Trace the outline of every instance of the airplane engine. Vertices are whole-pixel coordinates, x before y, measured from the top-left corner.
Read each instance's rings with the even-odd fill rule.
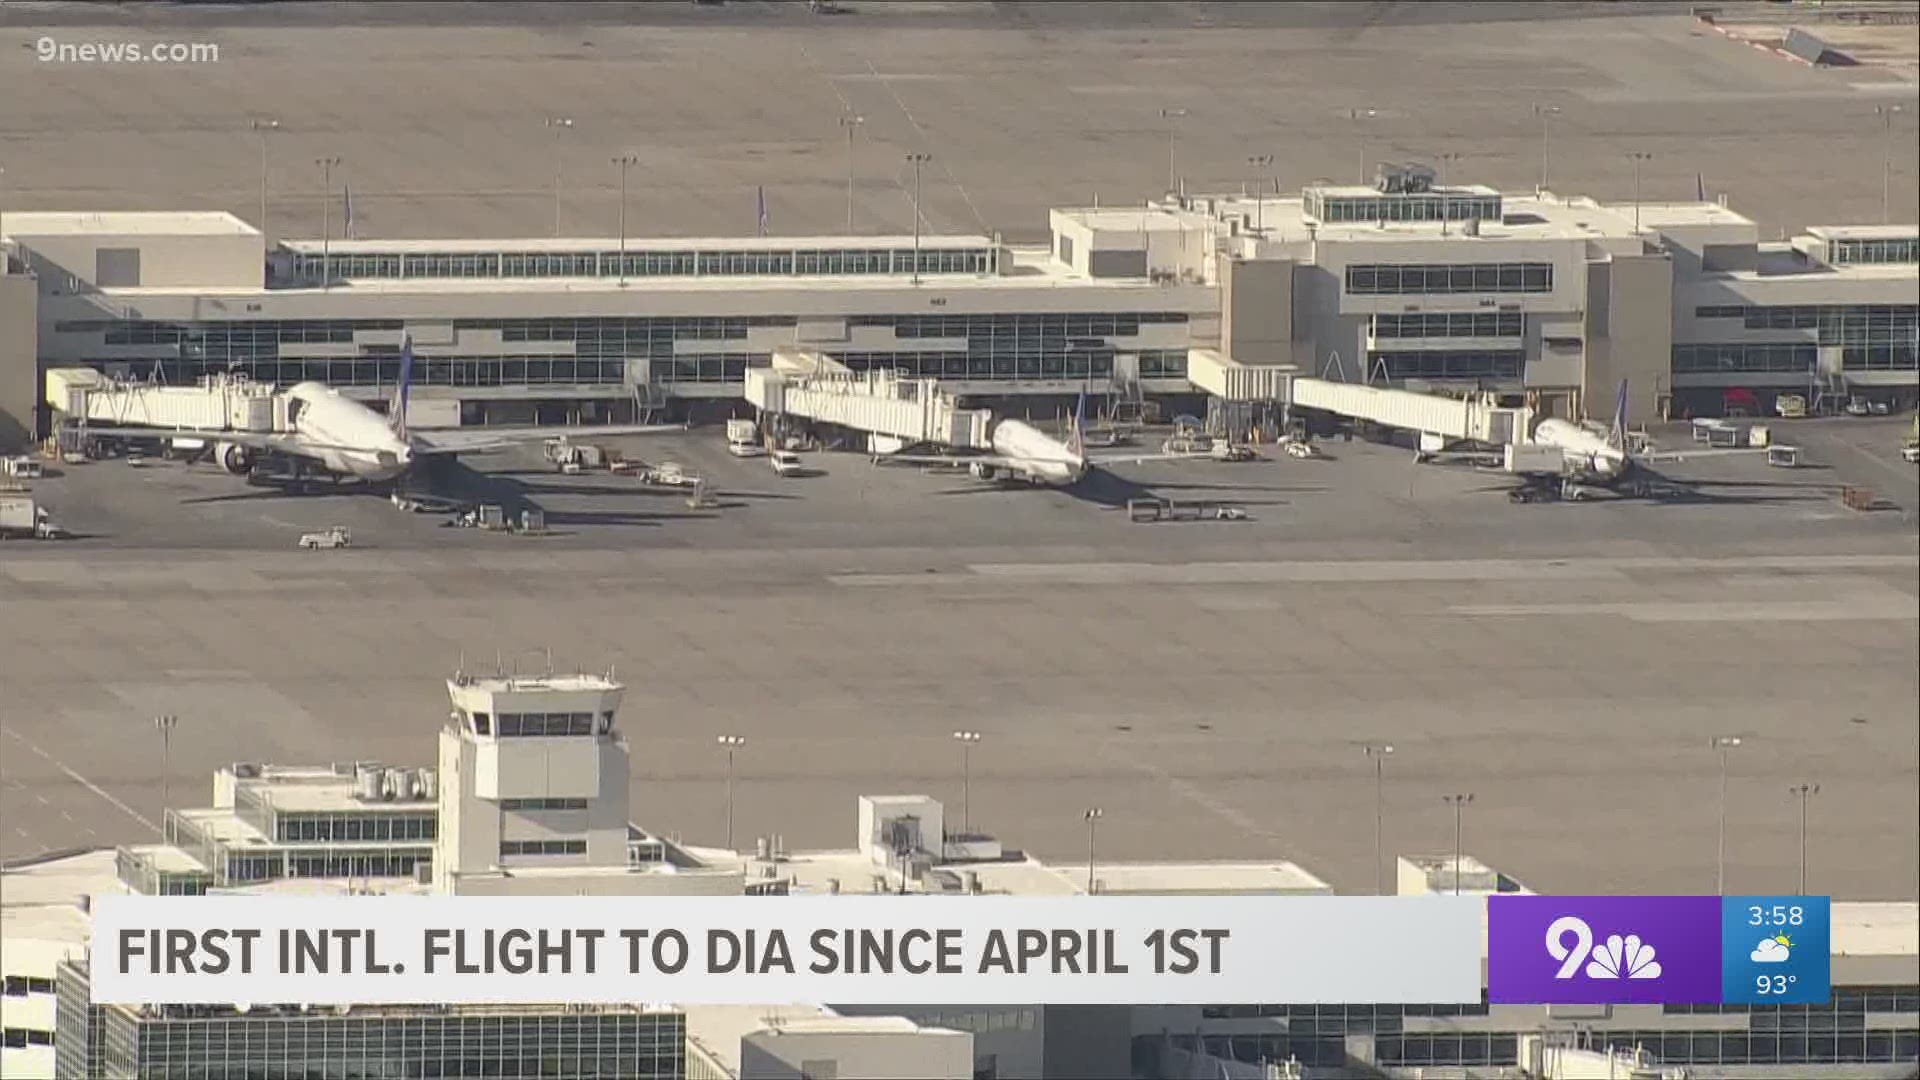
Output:
[[[216,459],[225,470],[234,475],[246,475],[251,471],[254,461],[254,454],[250,448],[236,444],[222,443],[216,450]]]
[[[968,466],[969,471],[974,478],[984,481],[991,481],[998,475],[994,465],[983,463],[973,463]]]

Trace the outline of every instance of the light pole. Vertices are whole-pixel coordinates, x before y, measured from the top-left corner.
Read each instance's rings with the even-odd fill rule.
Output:
[[[839,116],[838,124],[846,132],[847,146],[846,228],[849,236],[854,234],[855,198],[855,145],[856,133],[864,123],[864,117],[856,114]]]
[[[1167,189],[1170,195],[1178,192],[1176,137],[1177,121],[1189,115],[1186,108],[1160,108],[1159,115],[1167,123],[1169,171]]]
[[[914,172],[913,222],[914,226],[912,283],[917,286],[920,282],[921,193],[922,173],[923,166],[932,160],[931,154],[915,152],[906,154],[905,160],[912,165]]]
[[[1246,160],[1250,170],[1254,172],[1254,184],[1256,203],[1256,231],[1264,232],[1264,197],[1260,192],[1261,170],[1270,170],[1274,160],[1273,154],[1250,155]],[[1276,195],[1278,194],[1276,181]]]
[[[327,289],[331,285],[330,252],[331,174],[333,169],[341,163],[342,159],[336,155],[316,159],[315,163],[323,172],[323,238],[322,287]]]
[[[545,121],[545,125],[553,134],[554,184],[554,237],[561,235],[561,217],[563,170],[561,155],[561,142],[563,133],[573,127],[575,123],[571,118],[561,117],[548,117]]]
[[[1367,757],[1373,761],[1375,774],[1375,794],[1376,828],[1375,859],[1376,895],[1384,895],[1384,853],[1383,832],[1384,810],[1384,760],[1395,752],[1392,744],[1368,744],[1362,748]]]
[[[162,788],[162,827],[164,832],[165,813],[170,803],[170,735],[178,721],[178,716],[167,714],[154,717],[152,721],[154,728],[160,732],[163,747]]]
[[[726,752],[726,844],[729,851],[734,851],[734,761],[735,753],[745,747],[747,741],[744,736],[722,734],[717,737],[717,743]]]
[[[1084,811],[1083,816],[1088,828],[1088,862],[1087,895],[1093,895],[1095,888],[1095,842],[1097,821],[1103,816],[1103,809],[1094,807]]]
[[[1651,152],[1634,151],[1627,154],[1633,164],[1634,182],[1634,229],[1637,234],[1640,230],[1641,218],[1640,214],[1641,194],[1641,174],[1644,163],[1651,160],[1654,156]]]
[[[268,230],[268,133],[279,129],[281,125],[277,119],[255,119],[250,122],[250,129],[258,136],[260,156],[259,199],[259,228],[264,238]]]
[[[1462,814],[1465,806],[1473,802],[1474,794],[1470,792],[1444,795],[1443,800],[1452,808],[1454,820],[1454,851],[1453,868],[1454,874],[1453,895],[1459,895],[1461,884],[1461,865],[1463,857],[1461,838],[1462,830]]]
[[[1788,788],[1790,793],[1799,801],[1800,827],[1799,844],[1800,865],[1799,878],[1799,895],[1806,895],[1808,874],[1807,869],[1807,857],[1808,807],[1811,797],[1820,793],[1820,786],[1816,783],[1803,783]]]
[[[1559,106],[1537,103],[1532,106],[1534,115],[1541,121],[1541,174],[1540,189],[1545,192],[1549,185],[1549,140],[1550,118],[1562,112]]]
[[[1890,207],[1892,128],[1895,115],[1904,111],[1904,106],[1900,104],[1883,104],[1874,106],[1875,113],[1883,119],[1883,224],[1890,223]]]
[[[1744,739],[1739,736],[1716,736],[1710,740],[1710,747],[1719,753],[1719,797],[1716,872],[1717,895],[1725,895],[1725,873],[1726,831],[1728,804],[1727,792],[1728,784],[1728,756],[1730,751],[1743,745]]]
[[[961,745],[963,773],[963,831],[970,831],[970,754],[972,747],[980,741],[982,737],[978,731],[963,730],[953,732],[953,738]]]
[[[610,160],[619,168],[619,200],[618,223],[619,236],[618,267],[618,279],[620,285],[625,286],[627,269],[626,256],[628,170],[639,161],[636,155],[624,154]]]
[[[1377,110],[1370,108],[1354,108],[1349,110],[1350,118],[1354,123],[1358,147],[1359,175],[1358,182],[1364,185],[1367,181],[1366,172],[1366,141],[1365,130],[1361,125],[1362,120],[1374,118],[1378,115]]]

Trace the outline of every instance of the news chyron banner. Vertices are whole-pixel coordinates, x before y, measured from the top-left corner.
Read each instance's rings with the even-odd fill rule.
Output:
[[[1488,900],[1488,998],[1491,1003],[1606,1004],[1808,1004],[1828,1002],[1831,992],[1831,899],[1811,896],[1649,897],[1494,896]]]
[[[1183,1004],[1391,1002],[1464,1004],[1481,1001],[1484,898],[1469,896],[1374,897],[878,896],[784,897],[100,897],[95,906],[90,974],[95,1003],[445,1004],[526,1002],[731,1004],[773,1002],[861,1004]]]

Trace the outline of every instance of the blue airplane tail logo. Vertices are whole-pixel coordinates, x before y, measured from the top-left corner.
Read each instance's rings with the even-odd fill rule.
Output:
[[[412,343],[410,335],[403,339],[398,379],[392,411],[391,422],[395,434],[403,441],[407,439],[407,418],[409,394],[413,371],[414,359]]]

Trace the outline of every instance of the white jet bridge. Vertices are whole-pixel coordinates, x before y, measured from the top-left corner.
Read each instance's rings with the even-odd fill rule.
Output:
[[[822,353],[784,348],[774,351],[771,367],[747,369],[744,396],[762,413],[775,417],[790,417],[867,433],[875,438],[875,449],[897,450],[905,446],[930,443],[963,449],[991,449],[989,410],[964,408],[932,378],[904,378],[889,370],[855,372]]]
[[[1303,376],[1293,365],[1243,363],[1210,348],[1189,351],[1188,377],[1196,386],[1222,401],[1232,403],[1281,403],[1294,410],[1311,409],[1421,434],[1421,450],[1436,453],[1447,443],[1470,442],[1498,445],[1526,442],[1533,418],[1531,409],[1498,406],[1483,394],[1459,398]]]
[[[283,406],[272,385],[254,382],[242,374],[207,376],[195,386],[169,386],[112,378],[92,368],[51,368],[46,372],[45,395],[49,407],[76,426],[91,422],[119,426],[229,430],[265,434],[280,429]]]

